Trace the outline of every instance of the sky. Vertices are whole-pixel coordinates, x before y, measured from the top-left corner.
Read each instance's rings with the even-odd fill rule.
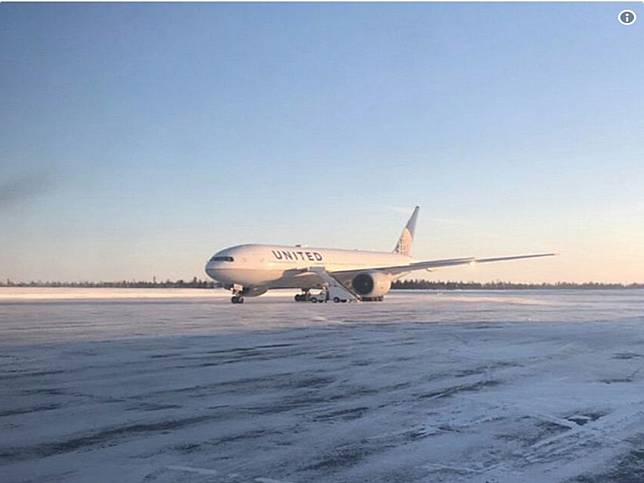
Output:
[[[422,276],[444,280],[577,281],[644,282],[644,26],[642,3],[278,4],[1,4],[0,18],[0,280],[119,280],[205,277],[203,265],[216,250],[242,243],[308,244],[312,246],[391,250],[415,204],[421,206],[413,254],[418,259],[508,255],[555,250],[555,258],[447,269]],[[639,13],[638,23],[627,27],[617,22],[617,13],[626,6]]]

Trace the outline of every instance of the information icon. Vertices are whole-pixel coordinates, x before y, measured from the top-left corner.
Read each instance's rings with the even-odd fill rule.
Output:
[[[618,19],[620,23],[627,26],[632,24],[635,23],[637,17],[634,11],[630,10],[624,10],[619,13],[618,18]]]

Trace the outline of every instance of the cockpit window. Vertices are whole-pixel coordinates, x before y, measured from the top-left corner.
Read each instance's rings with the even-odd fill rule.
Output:
[[[215,261],[232,262],[234,261],[233,257],[229,256],[213,256],[211,259],[211,261]]]

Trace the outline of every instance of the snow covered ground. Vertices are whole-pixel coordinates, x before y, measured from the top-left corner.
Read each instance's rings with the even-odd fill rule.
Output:
[[[231,305],[224,291],[159,291],[0,289],[0,481],[139,482],[354,482],[473,481],[477,482],[556,481],[592,482],[644,480],[644,291],[399,292],[390,294],[384,303],[344,304],[295,304],[287,293],[249,300],[243,305]]]

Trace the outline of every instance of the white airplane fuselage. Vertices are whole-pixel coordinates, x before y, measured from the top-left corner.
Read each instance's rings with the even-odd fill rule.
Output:
[[[549,256],[553,254],[538,254],[476,259],[472,257],[418,261],[411,260],[411,251],[419,207],[416,207],[404,228],[393,251],[387,252],[321,248],[301,246],[250,244],[235,246],[217,252],[206,264],[205,270],[208,275],[233,293],[231,303],[243,303],[243,296],[258,296],[273,288],[299,288],[305,292],[295,297],[295,301],[316,301],[316,297],[310,297],[309,289],[322,288],[327,300],[331,298],[335,302],[358,301],[381,301],[390,288],[393,281],[416,270],[432,270],[437,268],[462,265],[472,263],[486,263]]]
[[[319,287],[322,282],[318,276],[305,270],[314,267],[323,267],[329,271],[366,270],[395,265],[408,265],[411,261],[411,257],[389,252],[382,252],[279,245],[246,244],[227,248],[216,253],[206,265],[205,270],[210,277],[227,287],[237,284],[245,287],[280,288],[296,288],[307,289]]]

